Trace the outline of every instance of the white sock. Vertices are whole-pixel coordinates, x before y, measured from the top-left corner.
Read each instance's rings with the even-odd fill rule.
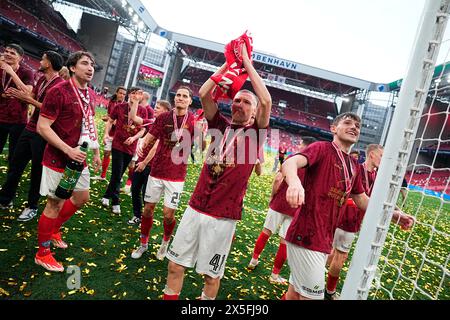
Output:
[[[201,299],[202,300],[215,300],[215,297],[211,298],[213,297],[209,297],[205,295],[203,291],[202,290]]]

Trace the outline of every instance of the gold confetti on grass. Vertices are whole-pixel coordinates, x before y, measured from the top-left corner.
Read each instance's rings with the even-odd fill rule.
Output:
[[[10,296],[9,292],[4,289],[0,287],[0,296]]]

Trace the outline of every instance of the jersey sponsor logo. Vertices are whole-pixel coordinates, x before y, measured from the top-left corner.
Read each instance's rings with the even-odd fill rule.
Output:
[[[171,246],[168,250],[168,253],[172,256],[176,258],[179,257],[179,254],[173,251]]]
[[[323,295],[324,293],[324,288],[323,288],[319,290],[319,285],[315,285],[313,289],[310,288],[305,286],[302,286],[302,289],[306,292],[307,292],[312,295]]]

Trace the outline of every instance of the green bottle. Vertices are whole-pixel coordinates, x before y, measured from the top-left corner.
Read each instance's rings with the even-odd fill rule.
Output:
[[[69,199],[71,196],[73,191],[84,168],[83,162],[78,162],[74,160],[70,160],[67,164],[63,175],[55,192],[56,196],[61,199]],[[80,147],[80,151],[87,152],[88,142],[82,142],[84,143]]]

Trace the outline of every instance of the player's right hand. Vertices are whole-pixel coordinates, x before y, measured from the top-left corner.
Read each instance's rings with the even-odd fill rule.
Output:
[[[297,180],[292,181],[288,188],[286,192],[286,199],[289,205],[293,208],[297,208],[304,203],[304,189],[299,179],[295,179]]]
[[[78,162],[83,162],[86,158],[86,152],[84,152],[80,150],[80,146],[78,146],[74,148],[70,148],[68,152],[67,151],[67,155],[69,158]]]
[[[136,164],[136,166],[135,171],[137,172],[141,172],[145,169],[146,165],[144,162],[140,162]]]
[[[146,154],[144,154],[144,150],[147,148],[148,144],[149,144],[145,138],[143,139],[141,139],[137,146],[136,152],[139,157],[145,158],[146,156]]]

